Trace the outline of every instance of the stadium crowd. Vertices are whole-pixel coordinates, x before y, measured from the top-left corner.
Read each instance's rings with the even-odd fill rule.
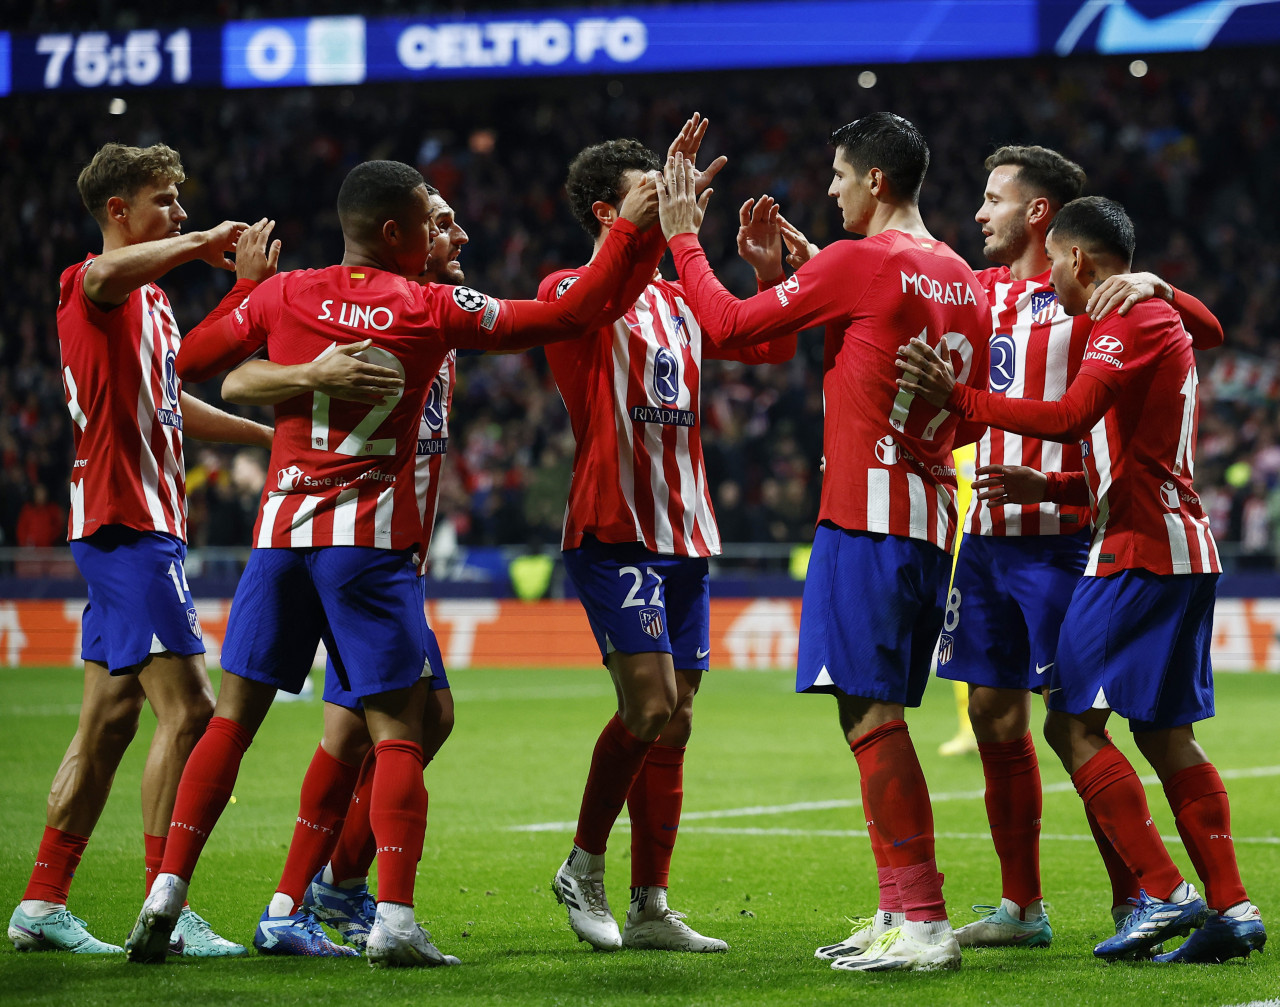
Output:
[[[96,227],[77,202],[74,176],[102,142],[169,143],[182,153],[188,177],[181,195],[193,230],[222,220],[273,217],[284,246],[281,269],[333,262],[342,246],[332,197],[350,166],[370,157],[415,163],[454,207],[471,240],[461,255],[470,285],[504,297],[531,297],[543,275],[586,260],[591,244],[569,214],[562,188],[569,157],[601,136],[635,136],[660,150],[691,108],[713,121],[705,150],[729,155],[702,235],[713,261],[740,295],[754,289],[751,273],[732,253],[737,207],[745,197],[769,192],[818,245],[840,238],[838,216],[827,198],[830,124],[889,107],[921,125],[934,155],[922,208],[934,231],[974,265],[981,265],[980,231],[971,218],[981,199],[984,156],[1001,143],[1043,143],[1068,153],[1089,171],[1088,190],[1124,202],[1139,227],[1138,263],[1204,299],[1224,323],[1228,346],[1201,363],[1200,487],[1218,539],[1246,566],[1271,568],[1280,545],[1280,340],[1273,338],[1280,320],[1280,206],[1270,195],[1272,165],[1280,154],[1280,64],[1271,52],[1180,57],[1173,77],[1155,59],[1149,75],[1135,79],[1120,61],[973,64],[879,69],[870,89],[848,68],[718,76],[552,80],[534,85],[485,82],[275,91],[127,94],[124,114],[108,115],[108,94],[9,99],[0,126],[0,198],[9,215],[0,242],[9,277],[0,317],[0,545],[61,545],[72,447],[54,324],[58,272],[101,244]],[[553,544],[559,540],[573,446],[567,418],[541,351],[517,356],[463,360],[459,369],[438,527],[464,544]],[[807,541],[817,509],[822,420],[820,339],[802,339],[796,360],[774,368],[710,361],[702,391],[707,465],[724,541]],[[192,545],[246,545],[264,475],[264,455],[193,443],[188,462]],[[179,325],[194,327],[230,285],[230,276],[192,265],[165,278]],[[219,404],[216,384],[197,393]]]

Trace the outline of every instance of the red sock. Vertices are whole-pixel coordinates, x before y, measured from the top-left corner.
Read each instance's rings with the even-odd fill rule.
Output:
[[[609,834],[654,743],[642,741],[629,732],[616,714],[605,726],[595,746],[585,787],[574,842],[581,849],[591,854],[601,854],[605,852]]]
[[[902,913],[902,903],[883,842],[868,809],[868,798],[865,780],[860,781],[863,802],[864,814],[877,871],[877,879],[879,891],[878,909],[889,912]]]
[[[1072,781],[1090,813],[1095,817],[1104,835],[1146,892],[1154,898],[1166,899],[1184,879],[1171,860],[1152,820],[1142,785],[1130,763],[1114,744],[1108,744],[1087,761],[1072,777]]]
[[[206,841],[230,798],[243,756],[252,740],[252,735],[241,725],[231,720],[214,716],[189,757],[178,788],[170,827],[165,844],[161,872],[173,874],[189,882]]]
[[[631,887],[649,886],[668,887],[670,865],[681,813],[683,794],[682,782],[685,748],[654,744],[648,752],[639,775],[630,789],[627,800],[632,828],[631,855]]]
[[[880,836],[883,849],[901,900],[906,919],[912,921],[938,921],[947,919],[934,854],[933,818],[926,783],[905,722],[898,720],[880,726],[858,738],[851,746],[858,763],[864,787],[864,807]]]
[[[329,861],[335,884],[348,880],[367,877],[376,856],[376,844],[369,818],[375,761],[375,753],[371,748],[362,764],[351,794],[345,817]]]
[[[1204,895],[1209,908],[1220,912],[1248,899],[1239,874],[1231,831],[1229,802],[1225,787],[1215,767],[1207,762],[1181,770],[1166,782],[1164,788],[1180,834],[1195,869],[1205,888]]]
[[[1002,743],[979,743],[978,747],[986,780],[985,803],[994,845],[1000,864],[1002,879],[1002,897],[1023,908],[1042,897],[1039,864],[1039,840],[1043,802],[1038,763],[1032,735],[1029,731],[1024,738]]]
[[[1138,898],[1141,885],[1112,845],[1102,830],[1095,817],[1086,805],[1086,815],[1096,845],[1101,856],[1110,881],[1112,892],[1112,907],[1127,905],[1128,900]]]
[[[163,858],[166,840],[166,836],[156,836],[144,833],[145,888],[144,899],[148,895],[156,876],[160,871]]]
[[[335,846],[360,768],[337,760],[319,745],[305,775],[301,790],[299,810],[291,843],[277,891],[288,895],[294,900],[294,910],[302,902],[307,887],[316,874],[329,860]]]
[[[88,838],[45,826],[28,885],[23,896],[23,900],[38,900],[65,905],[71,882],[87,844]]]
[[[426,824],[428,797],[423,781],[423,758],[421,746],[411,742],[387,740],[375,745],[375,762],[370,810],[370,823],[377,842],[378,900],[413,906],[416,869],[422,853]]]

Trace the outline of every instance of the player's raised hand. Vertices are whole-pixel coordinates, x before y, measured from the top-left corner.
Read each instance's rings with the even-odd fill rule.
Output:
[[[370,404],[381,404],[386,396],[395,394],[403,389],[404,377],[394,369],[370,363],[360,358],[359,354],[371,345],[371,339],[358,342],[339,345],[333,350],[310,364],[309,382],[319,391],[333,398]]]
[[[708,120],[695,111],[685,123],[669,147],[667,154],[668,160],[678,154],[682,154],[693,171],[695,191],[699,193],[708,186],[721,169],[727,164],[727,157],[720,155],[706,169],[701,171],[696,168],[697,155],[709,124]]]
[[[765,195],[757,199],[747,199],[739,209],[740,225],[737,236],[738,255],[753,268],[760,282],[768,283],[782,276],[782,254],[783,244],[779,222],[778,205],[772,197]]]
[[[271,241],[270,236],[276,222],[264,217],[241,233],[236,243],[235,254],[235,268],[237,279],[248,279],[260,282],[275,274],[282,245],[280,240]]]
[[[629,220],[640,230],[646,230],[658,221],[658,191],[656,175],[646,174],[628,192],[619,208],[619,217]]]
[[[199,258],[216,267],[223,268],[229,271],[235,271],[236,265],[234,261],[226,257],[227,253],[234,253],[237,248],[237,242],[243,232],[250,226],[243,222],[226,220],[215,227],[200,233],[203,239],[200,248]]]
[[[1047,479],[1043,473],[1026,466],[991,465],[978,467],[972,487],[979,499],[986,501],[993,506],[1001,506],[1007,504],[1038,504],[1043,502],[1046,493]]]
[[[1095,288],[1086,306],[1086,312],[1093,321],[1098,321],[1115,309],[1123,317],[1136,304],[1154,297],[1171,300],[1172,288],[1156,274],[1143,272],[1111,275]]]
[[[701,225],[707,203],[714,190],[709,188],[704,190],[700,196],[696,195],[692,166],[678,153],[673,157],[669,157],[658,192],[659,213],[664,235],[669,239],[676,234],[685,233],[697,234]]]
[[[782,237],[788,252],[786,261],[793,269],[797,269],[816,255],[821,250],[818,246],[808,241],[807,236],[779,212],[778,219]]]
[[[923,398],[935,406],[944,407],[955,384],[955,378],[945,337],[942,337],[936,350],[923,339],[916,338],[899,348],[896,364],[902,373],[897,380],[898,386]]]

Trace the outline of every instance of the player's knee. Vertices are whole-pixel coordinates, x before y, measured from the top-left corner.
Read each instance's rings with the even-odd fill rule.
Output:
[[[687,702],[678,706],[669,719],[661,734],[664,743],[674,747],[683,747],[687,744],[692,732],[692,702]]]
[[[122,699],[97,712],[83,733],[88,744],[104,755],[123,752],[136,735],[139,725],[142,702],[129,699]]]
[[[1072,738],[1069,719],[1050,711],[1046,716],[1043,729],[1044,738],[1052,749],[1065,764],[1069,762],[1072,749]]]
[[[665,696],[653,696],[629,707],[624,720],[629,731],[643,741],[655,741],[670,722],[674,712],[674,700]]]

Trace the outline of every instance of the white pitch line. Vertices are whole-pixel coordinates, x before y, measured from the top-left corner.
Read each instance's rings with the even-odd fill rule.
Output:
[[[825,801],[799,802],[781,805],[759,805],[736,808],[684,813],[681,817],[681,822],[686,822],[739,817],[757,817],[800,812],[857,808],[862,806],[861,799],[834,799]],[[1268,777],[1280,775],[1280,765],[1237,769],[1219,770],[1222,779],[1239,779]],[[508,826],[506,831],[529,832],[560,831],[570,830],[576,827],[577,821],[561,821]],[[933,804],[953,801],[983,799],[984,790],[970,790],[929,795]],[[1042,789],[1045,794],[1075,791],[1070,780],[1044,785]],[[833,832],[807,831],[796,833],[806,835],[862,835],[861,831],[847,833],[838,830]],[[1139,778],[1146,788],[1158,786],[1160,782],[1157,776],[1144,776]]]
[[[687,829],[682,826],[681,833],[767,837],[796,837],[865,838],[867,830],[838,830],[741,827],[695,827]],[[939,832],[934,834],[937,840],[960,841],[991,841],[990,832],[973,833]],[[1040,841],[1094,842],[1093,835],[1041,834]],[[1280,845],[1280,837],[1265,837],[1233,837],[1233,841],[1237,844]],[[1163,842],[1179,844],[1183,841],[1177,836],[1162,836]]]

